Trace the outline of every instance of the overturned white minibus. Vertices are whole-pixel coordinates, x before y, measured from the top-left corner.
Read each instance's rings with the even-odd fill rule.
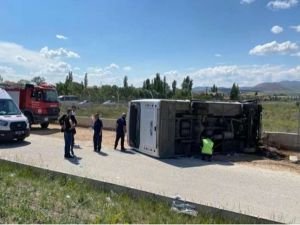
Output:
[[[159,158],[164,158],[173,157],[177,155],[190,155],[200,153],[202,138],[209,138],[213,140],[215,144],[215,151],[228,153],[237,152],[254,152],[261,135],[261,115],[262,109],[261,105],[256,102],[225,102],[178,100],[172,100],[149,99],[145,100],[134,100],[129,103],[128,114],[128,145],[132,148],[140,152]]]

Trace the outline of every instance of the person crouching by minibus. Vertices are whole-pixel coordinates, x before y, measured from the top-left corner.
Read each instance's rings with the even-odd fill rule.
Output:
[[[93,138],[94,150],[95,152],[99,152],[101,151],[102,139],[102,131],[103,125],[102,121],[99,117],[99,115],[98,113],[94,115],[94,122],[93,127],[94,133]]]
[[[211,139],[207,138],[203,138],[202,141],[203,145],[201,150],[202,156],[202,160],[211,161],[212,159],[214,143]]]

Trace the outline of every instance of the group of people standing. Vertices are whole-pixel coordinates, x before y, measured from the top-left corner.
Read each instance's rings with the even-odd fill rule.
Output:
[[[76,129],[77,123],[75,111],[76,109],[75,105],[71,108],[67,109],[67,113],[59,118],[59,123],[61,126],[61,130],[64,134],[65,147],[64,150],[64,158],[75,158],[74,150]],[[94,132],[93,135],[93,146],[95,152],[100,152],[102,144],[102,136],[103,124],[101,119],[99,113],[92,116],[92,127]],[[126,115],[124,112],[121,117],[116,121],[116,136],[114,146],[115,151],[121,138],[121,151],[123,152],[126,150],[124,146],[125,135],[126,131]]]

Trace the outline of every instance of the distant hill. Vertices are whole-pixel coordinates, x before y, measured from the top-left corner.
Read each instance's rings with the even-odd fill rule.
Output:
[[[268,82],[259,84],[253,87],[252,89],[262,92],[269,93],[300,93],[300,81],[282,81],[280,82]]]
[[[266,82],[258,84],[252,87],[240,87],[240,90],[243,92],[255,91],[267,93],[300,93],[300,81],[281,81],[279,82]],[[211,87],[203,87],[199,86],[199,87],[192,88],[194,93],[205,92],[207,88],[209,92]],[[231,88],[222,87],[218,87],[219,91],[223,93],[230,93]]]

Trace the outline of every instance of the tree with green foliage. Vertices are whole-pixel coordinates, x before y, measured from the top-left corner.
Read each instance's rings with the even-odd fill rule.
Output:
[[[154,79],[153,80],[153,90],[157,92],[159,97],[161,97],[163,94],[163,82],[160,77],[160,74],[158,73],[156,73],[156,75]]]
[[[37,85],[41,85],[40,84],[45,82],[45,78],[40,76],[37,76],[35,77],[30,81],[36,83]]]
[[[238,85],[234,83],[231,89],[230,94],[230,99],[233,100],[238,100],[239,98],[240,92],[239,87]]]
[[[73,82],[73,75],[72,71],[69,71],[67,78],[68,82],[71,82],[69,83]]]
[[[3,82],[3,78],[0,74],[0,83],[2,83]]]
[[[177,83],[175,79],[172,83],[172,95],[175,96],[176,92],[176,87]]]
[[[86,89],[88,86],[88,75],[89,74],[85,73],[84,80],[84,88]]]
[[[73,75],[71,70],[66,77],[65,82],[60,82],[56,84],[57,90],[60,95],[75,95],[83,99],[87,99],[91,101],[99,102],[103,102],[108,100],[123,101],[127,101],[132,99],[141,98],[177,98],[179,99],[191,97],[193,82],[188,76],[183,80],[182,87],[184,89],[177,88],[177,81],[174,80],[171,88],[168,83],[165,76],[161,80],[160,74],[156,73],[154,78],[152,80],[148,78],[143,83],[143,88],[136,88],[132,86],[128,87],[128,79],[125,75],[123,82],[123,87],[119,87],[115,85],[105,85],[99,86],[89,87],[85,84],[85,80],[81,81],[81,83],[78,83],[73,80]]]
[[[168,93],[167,87],[168,89],[167,85],[168,86],[166,79],[166,76],[164,76],[163,81],[163,97],[166,98],[167,96],[167,91]]]
[[[61,82],[57,83],[56,84],[56,88],[57,92],[61,95],[65,95],[66,94],[65,91],[65,84]]]
[[[192,92],[193,80],[189,78],[191,77],[188,76],[186,77],[185,77],[182,83],[182,93],[183,97],[191,97]]]
[[[145,80],[143,84],[143,89],[145,89],[150,90],[151,88],[151,83],[149,78]]]
[[[218,89],[216,85],[214,84],[212,88],[211,87],[211,92],[214,93],[218,94],[216,93],[218,93]]]
[[[123,86],[124,88],[128,88],[128,78],[129,77],[125,76],[123,82]]]
[[[68,75],[66,76],[65,85],[64,83],[65,87],[64,86],[65,93],[66,95],[71,94],[72,94],[73,78],[73,76],[72,71],[69,71]]]

